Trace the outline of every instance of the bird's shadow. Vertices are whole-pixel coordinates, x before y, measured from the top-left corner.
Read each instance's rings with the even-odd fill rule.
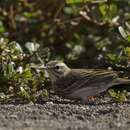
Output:
[[[78,100],[75,100],[65,99],[54,95],[47,100],[48,101],[42,100],[40,100],[33,104],[40,104],[42,105],[48,103],[46,102],[51,102],[55,104],[64,104],[68,105],[66,104],[72,105],[70,104],[75,105],[84,105],[95,106],[106,105],[110,105],[114,104],[114,103],[118,105],[119,104],[130,104],[130,101],[127,101],[121,102],[110,99],[109,101],[105,101],[105,99],[101,101],[98,101],[96,100],[92,102],[88,102],[84,103]],[[12,104],[16,105],[23,104],[28,104],[28,102],[26,101],[16,99],[18,100],[15,100],[11,99],[13,100],[6,102],[0,104]]]
[[[130,104],[130,101],[119,102],[117,101],[107,101],[109,102],[104,102],[93,104],[96,105],[106,105],[119,104]]]
[[[56,104],[66,104],[79,105],[85,105],[94,106],[107,105],[118,104],[116,105],[121,104],[130,104],[130,101],[125,101],[121,102],[110,99],[112,100],[104,102],[103,101],[97,102],[97,101],[82,103],[81,101],[77,100],[72,100],[64,99],[62,100],[50,100],[50,102],[52,102]]]

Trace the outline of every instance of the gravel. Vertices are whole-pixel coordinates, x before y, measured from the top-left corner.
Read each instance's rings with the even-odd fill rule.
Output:
[[[0,105],[0,130],[102,130],[100,129],[109,130],[126,130],[124,129],[130,130],[130,104],[129,102],[123,103],[119,103],[108,101],[106,100],[108,99],[103,99],[98,103],[94,105],[95,104],[82,105],[82,104],[67,100],[64,100],[58,97],[54,97],[49,101],[45,103],[41,104],[16,104],[18,105],[12,104],[8,104]]]

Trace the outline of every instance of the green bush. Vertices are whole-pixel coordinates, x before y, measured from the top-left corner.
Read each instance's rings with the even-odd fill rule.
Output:
[[[6,41],[1,41],[0,47],[1,51],[1,78],[1,83],[3,87],[1,87],[0,91],[6,93],[19,95],[27,97],[27,99],[31,99],[29,95],[33,95],[33,93],[37,92],[38,86],[42,86],[41,84],[45,81],[44,72],[37,74],[30,66],[30,62],[38,63],[42,63],[42,59],[45,62],[52,59],[60,59],[64,61],[69,65],[73,67],[106,68],[110,67],[115,70],[121,71],[125,72],[120,76],[130,77],[130,26],[130,4],[129,0],[108,0],[107,2],[97,3],[89,2],[85,3],[73,4],[68,4],[63,0],[51,0],[47,1],[43,0],[7,0],[3,1],[0,1],[0,36],[8,40]],[[39,53],[29,52],[28,54],[25,45],[29,41],[40,44]],[[15,42],[9,42],[11,41],[17,41]],[[21,94],[22,91],[25,94]],[[19,70],[21,72],[16,72]],[[35,46],[36,48],[39,46]]]
[[[41,88],[42,86],[44,90],[44,83],[45,77],[44,70],[39,70],[32,68],[32,66],[36,65],[32,63],[32,57],[36,56],[34,55],[39,56],[35,54],[38,48],[39,44],[30,42],[26,43],[26,47],[28,48],[30,53],[25,53],[19,44],[20,43],[14,42],[16,41],[10,42],[2,38],[0,40],[0,83],[1,102],[2,101],[7,101],[8,98],[22,98],[28,101],[32,101],[35,102],[40,94],[43,94],[41,93],[37,94],[38,91],[42,89]]]

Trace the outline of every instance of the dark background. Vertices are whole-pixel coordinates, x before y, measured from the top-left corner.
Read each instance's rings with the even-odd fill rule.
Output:
[[[27,41],[38,42],[43,50],[40,51],[44,53],[45,50],[48,50],[48,60],[55,59],[59,59],[64,61],[71,66],[78,67],[96,67],[105,68],[111,66],[116,69],[120,69],[123,67],[116,66],[116,64],[127,65],[129,61],[129,57],[130,53],[129,45],[130,43],[122,38],[118,30],[118,26],[122,26],[125,30],[125,22],[129,23],[130,19],[130,2],[122,0],[108,0],[108,2],[104,3],[95,4],[90,2],[86,3],[76,4],[67,4],[61,0],[51,0],[47,1],[43,0],[14,0],[5,0],[0,2],[0,36],[7,38],[11,41],[14,40],[20,43],[24,48],[24,45]]]
[[[44,70],[38,71],[31,68],[31,63],[39,64],[42,60],[45,64],[46,63],[51,60],[61,60],[65,62],[68,66],[76,68],[97,68],[112,69],[117,71],[122,75],[119,75],[126,78],[130,78],[130,4],[129,0],[109,0],[104,3],[94,3],[91,1],[86,3],[72,4],[68,4],[61,0],[14,0],[4,0],[0,2],[0,85],[3,87],[0,87],[0,99],[2,102],[7,100],[13,97],[15,100],[20,97],[29,101],[36,101],[40,96],[48,97],[47,89],[49,88],[49,82],[46,78]],[[39,43],[40,47],[37,52],[33,52],[33,51],[29,54],[28,50],[25,46],[28,41],[30,45],[29,50],[33,44]],[[120,95],[118,94],[116,96],[120,101]]]

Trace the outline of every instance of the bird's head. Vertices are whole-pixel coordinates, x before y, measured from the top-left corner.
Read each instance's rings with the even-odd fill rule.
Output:
[[[61,78],[67,75],[71,70],[65,63],[58,61],[51,61],[47,63],[45,68],[49,74],[50,77],[52,81],[56,81],[56,80]]]

